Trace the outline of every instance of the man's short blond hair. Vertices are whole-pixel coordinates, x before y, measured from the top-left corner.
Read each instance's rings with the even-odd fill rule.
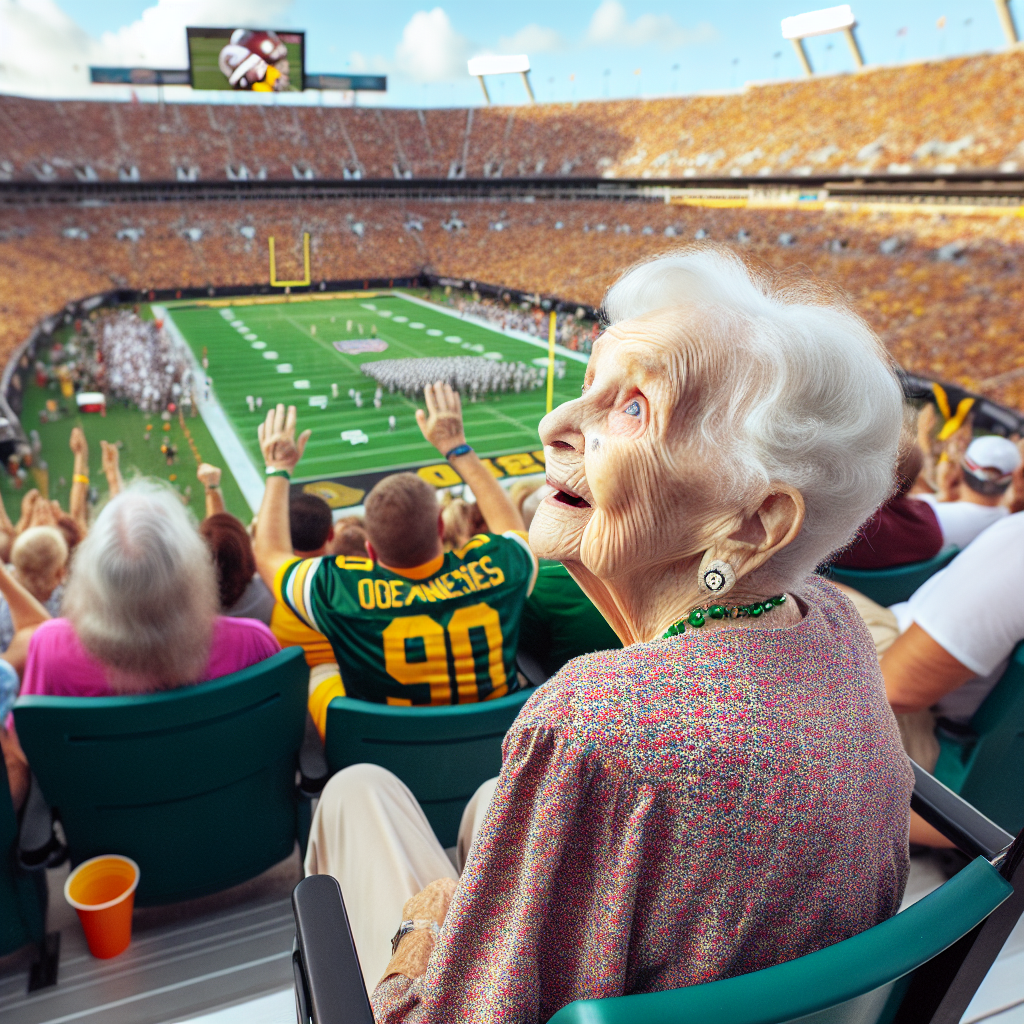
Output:
[[[368,538],[381,562],[397,568],[408,568],[425,563],[437,555],[440,543],[438,529],[439,504],[434,488],[414,473],[397,473],[384,478],[372,489],[365,502],[365,527]]]

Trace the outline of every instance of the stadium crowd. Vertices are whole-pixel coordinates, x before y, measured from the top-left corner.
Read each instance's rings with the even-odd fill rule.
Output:
[[[1020,269],[1024,220],[1009,214],[959,213],[954,206],[926,209],[836,202],[826,209],[788,208],[729,209],[649,202],[565,201],[459,203],[459,230],[452,230],[450,204],[399,200],[357,201],[117,204],[100,207],[43,207],[11,209],[0,237],[0,355],[7,357],[39,321],[71,299],[117,287],[148,289],[254,283],[266,280],[266,236],[276,234],[279,275],[301,274],[301,232],[310,231],[314,281],[413,276],[424,270],[470,283],[479,281],[598,306],[607,281],[633,262],[700,237],[728,245],[746,257],[785,274],[800,265],[845,291],[905,369],[963,385],[1013,407],[1024,407],[1024,362],[1017,345],[1017,329],[1024,311]],[[546,335],[539,313],[475,302],[468,294],[460,298],[467,311]],[[564,315],[559,326],[578,347],[584,350],[590,338]]]
[[[514,177],[705,177],[785,174],[950,172],[969,169],[1016,170],[1024,164],[1024,118],[1014,101],[1024,76],[1024,56],[1013,50],[802,80],[751,84],[738,93],[655,99],[430,110],[252,106],[48,101],[0,96],[0,180],[82,181]]]

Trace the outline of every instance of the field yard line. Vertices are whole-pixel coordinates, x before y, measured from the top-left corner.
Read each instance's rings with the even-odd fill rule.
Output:
[[[548,343],[534,336],[513,328],[500,328],[485,320],[472,315],[461,315],[446,308],[395,289],[393,294],[406,300],[436,312],[442,313],[458,321],[471,323],[503,336],[511,337],[547,352]],[[556,354],[584,364],[589,363],[589,355],[570,350],[556,343],[555,348]]]
[[[265,488],[265,481],[252,461],[248,452],[229,423],[225,413],[211,390],[211,398],[207,401],[203,396],[203,386],[195,388],[194,396],[199,412],[251,510],[258,513]],[[205,381],[206,374],[201,364],[168,310],[155,304],[152,308],[155,316],[162,319],[172,335],[191,359],[194,374],[198,382]]]

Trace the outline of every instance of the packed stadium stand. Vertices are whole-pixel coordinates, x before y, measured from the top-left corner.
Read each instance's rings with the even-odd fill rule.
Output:
[[[59,204],[6,209],[0,241],[0,354],[10,354],[38,319],[74,298],[120,286],[137,289],[239,285],[267,280],[267,235],[277,237],[279,276],[301,276],[301,234],[310,232],[313,280],[404,277],[428,271],[439,275],[481,281],[597,306],[616,273],[637,260],[699,237],[721,242],[780,271],[802,267],[846,291],[905,368],[961,384],[1014,407],[1024,406],[1024,359],[1017,339],[1024,308],[1021,262],[1024,255],[1024,220],[1009,211],[969,215],[941,209],[843,203],[829,209],[718,208],[637,201],[416,201],[396,200],[326,200],[175,203],[110,203],[98,206]]]
[[[1024,82],[1024,53],[1016,50],[806,80],[755,84],[735,93],[665,99],[440,110],[420,110],[48,101],[0,97],[0,179],[56,181],[401,178],[467,178],[552,176],[630,178],[935,172],[944,174],[973,169],[1012,172],[1024,165],[1024,116],[1016,99]]]

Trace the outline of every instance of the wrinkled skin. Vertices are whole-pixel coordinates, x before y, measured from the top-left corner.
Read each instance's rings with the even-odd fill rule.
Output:
[[[530,530],[530,544],[540,557],[561,560],[625,644],[656,638],[691,609],[715,602],[698,588],[698,570],[705,555],[730,562],[739,582],[722,601],[738,605],[770,596],[745,578],[798,536],[805,506],[798,490],[774,482],[742,508],[725,497],[719,458],[700,456],[689,428],[699,415],[715,405],[727,383],[716,372],[715,347],[729,341],[702,312],[679,307],[659,311],[613,326],[595,343],[581,397],[559,407],[543,419],[538,430],[545,447],[548,481],[556,490],[540,504]],[[795,601],[773,611],[767,626],[781,626],[800,617]],[[730,626],[759,626],[765,619],[731,620]]]

